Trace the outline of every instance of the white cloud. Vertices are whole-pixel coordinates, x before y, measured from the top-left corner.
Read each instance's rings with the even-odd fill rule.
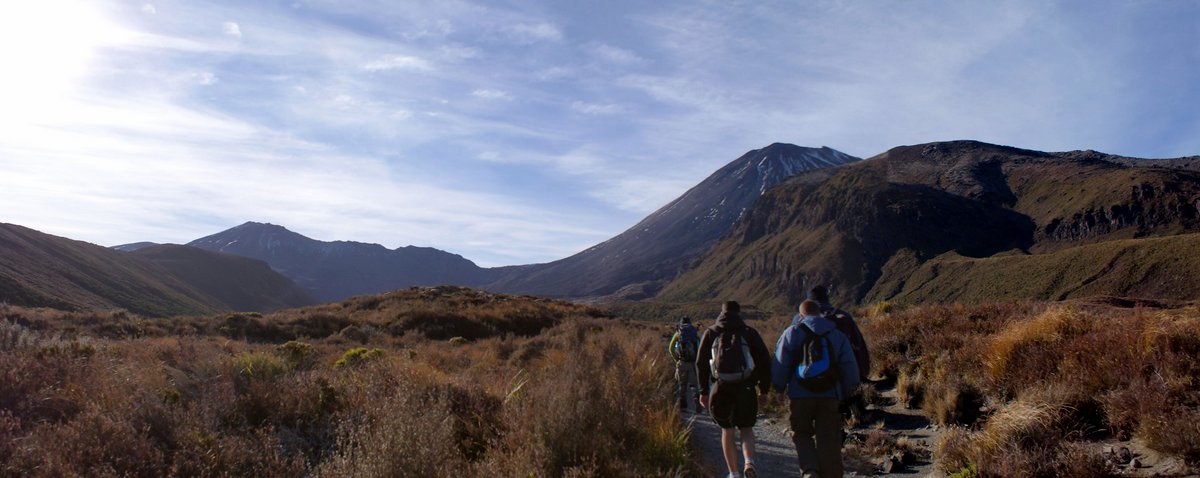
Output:
[[[610,115],[623,113],[625,110],[622,106],[615,104],[604,104],[590,103],[578,101],[574,101],[571,105],[571,110],[581,114],[592,115]]]
[[[416,56],[398,55],[390,55],[368,63],[362,66],[363,70],[375,72],[376,71],[401,70],[428,71],[433,69],[432,65],[424,59]]]
[[[626,65],[640,63],[644,61],[639,55],[632,51],[616,47],[606,44],[600,44],[595,46],[593,50],[595,55],[609,62]]]
[[[489,89],[477,89],[472,91],[471,95],[479,98],[491,100],[506,100],[511,99],[511,95],[504,91]]]
[[[231,36],[238,38],[242,38],[242,33],[238,23],[227,21],[222,24],[222,29],[225,34]]]
[[[215,74],[211,72],[206,71],[196,74],[195,76],[200,84],[207,86],[215,84],[219,81]]]
[[[559,27],[550,23],[523,23],[510,26],[509,31],[516,40],[524,42],[547,41],[561,41],[564,37],[562,31]]]
[[[447,45],[440,48],[440,57],[446,61],[454,62],[472,59],[479,57],[480,53],[479,49],[460,45],[454,44],[452,45]]]
[[[539,220],[559,215],[495,195],[438,186],[412,171],[396,172],[397,166],[380,159],[343,154],[326,145],[304,141],[226,117],[186,110],[158,99],[139,103],[123,102],[77,104],[76,126],[60,128],[27,126],[0,141],[0,187],[8,197],[0,206],[0,218],[37,229],[110,245],[135,241],[184,242],[251,219],[283,224],[318,238],[376,242],[392,247],[411,244],[433,246],[461,253],[486,265],[501,265],[505,259],[488,251],[527,248],[528,252],[511,257],[554,259],[604,235],[600,231],[574,226],[563,218],[546,222]],[[488,232],[463,238],[463,230]],[[567,238],[568,247],[549,238]],[[525,242],[533,235],[541,242]]]
[[[147,3],[142,6],[141,9],[142,12],[148,14],[153,15],[157,13],[157,11],[154,5]]]

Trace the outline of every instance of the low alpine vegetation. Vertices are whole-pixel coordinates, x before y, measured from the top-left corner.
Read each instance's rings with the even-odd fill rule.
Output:
[[[1070,303],[1008,303],[966,307],[957,305],[925,306],[882,314],[866,322],[863,330],[871,342],[878,373],[896,380],[899,397],[912,406],[921,408],[938,424],[950,427],[943,436],[935,457],[947,474],[968,471],[984,476],[1098,476],[1114,471],[1113,463],[1088,444],[1101,440],[1137,438],[1154,450],[1182,457],[1194,466],[1200,463],[1200,377],[1200,308],[1122,308],[1098,303],[1074,302]]]
[[[697,475],[684,426],[669,407],[671,376],[662,361],[660,328],[607,318],[597,309],[541,299],[512,297],[454,288],[415,289],[263,316],[240,314],[155,321],[131,315],[69,313],[8,307],[0,318],[0,458],[0,476],[676,476]]]

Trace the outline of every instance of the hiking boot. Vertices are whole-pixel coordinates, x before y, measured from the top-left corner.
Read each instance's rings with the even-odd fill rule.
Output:
[[[757,472],[753,463],[747,463],[744,469],[743,474],[745,478],[758,478]]]

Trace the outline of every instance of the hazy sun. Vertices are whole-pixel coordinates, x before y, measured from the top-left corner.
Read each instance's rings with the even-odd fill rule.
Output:
[[[4,65],[0,78],[0,122],[27,121],[52,113],[56,106],[64,103],[87,73],[90,64],[99,47],[115,38],[119,31],[90,0],[34,0],[0,2],[0,65]]]

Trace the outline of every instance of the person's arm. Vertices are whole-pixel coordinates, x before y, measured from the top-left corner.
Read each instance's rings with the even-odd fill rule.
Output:
[[[711,343],[714,338],[711,333],[711,329],[707,329],[704,333],[701,339],[700,346],[697,351],[695,364],[696,368],[699,389],[702,396],[707,396],[710,388],[711,372],[709,364],[711,357]]]
[[[840,311],[845,315],[845,319],[849,324],[848,329],[850,330],[849,339],[859,366],[860,378],[865,379],[870,373],[870,356],[869,349],[861,330],[851,314],[844,311]]]
[[[838,351],[837,355],[839,370],[841,375],[840,386],[841,384],[840,399],[845,400],[852,396],[860,382],[860,377],[854,352],[848,338],[839,331],[835,332],[842,337],[838,341]]]
[[[791,358],[793,355],[791,340],[790,336],[793,330],[793,326],[789,326],[780,336],[776,346],[771,372],[772,378],[772,384],[776,392],[785,393],[790,380]]]
[[[680,362],[680,357],[676,354],[675,347],[681,336],[680,332],[675,332],[672,336],[669,342],[668,347],[668,353],[676,362]]]
[[[761,394],[767,394],[770,390],[772,379],[772,353],[766,346],[764,341],[759,333],[755,329],[751,328],[750,340],[751,354],[755,364],[755,368],[754,372],[756,381]]]

